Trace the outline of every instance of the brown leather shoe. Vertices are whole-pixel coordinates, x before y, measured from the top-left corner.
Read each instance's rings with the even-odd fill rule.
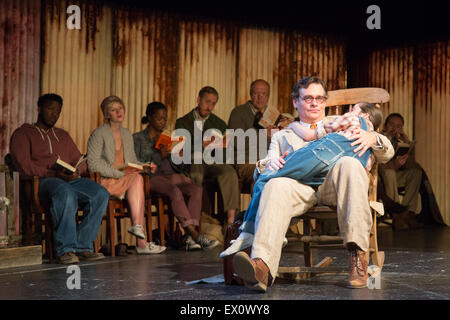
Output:
[[[366,258],[366,252],[362,251],[356,246],[349,246],[349,271],[347,288],[363,288],[367,287],[367,283],[368,277],[367,268],[368,266]]]
[[[271,286],[273,278],[270,274],[269,269],[262,259],[259,258],[251,259],[247,253],[242,250],[234,255],[233,260],[233,267],[238,276],[243,279],[245,283],[250,289],[255,290],[259,292],[266,292],[267,286]]]
[[[418,222],[416,218],[416,214],[415,213],[410,211],[409,213],[408,211],[407,220],[408,226],[412,229],[416,229],[424,227],[424,224],[420,222]]]
[[[409,223],[408,225],[409,220],[408,211],[406,211],[396,214],[394,214],[393,217],[392,226],[394,231],[397,231],[409,229]]]

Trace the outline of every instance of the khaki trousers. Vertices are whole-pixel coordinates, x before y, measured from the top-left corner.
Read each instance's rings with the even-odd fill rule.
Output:
[[[394,201],[398,203],[403,205],[408,206],[408,210],[412,212],[416,212],[418,204],[418,197],[420,186],[422,179],[422,169],[417,164],[416,166],[412,166],[403,170],[385,169],[380,169],[385,189],[386,195]],[[405,194],[400,202],[398,191],[398,187],[402,186],[406,187],[405,188]]]
[[[369,181],[366,171],[358,160],[350,157],[342,157],[329,172],[324,182],[316,192],[310,187],[290,178],[281,177],[272,179],[268,182],[263,190],[255,223],[255,238],[253,244],[251,258],[260,258],[268,265],[271,275],[275,280],[280,260],[283,240],[292,218],[301,215],[317,203],[336,206],[337,210],[339,228],[345,244],[352,242],[356,243],[362,250],[367,251],[369,247],[369,237],[372,224],[372,218],[368,198],[368,189]]]
[[[233,166],[226,164],[214,164],[210,165],[204,164],[191,164],[190,177],[195,183],[202,186],[204,177],[216,178],[222,195],[225,213],[226,211],[233,209],[239,210],[240,206],[240,196],[239,183],[237,173]]]
[[[254,164],[237,164],[236,167],[236,171],[237,169],[238,176],[243,182],[247,184],[251,184],[254,182],[253,177],[255,171],[256,165]]]

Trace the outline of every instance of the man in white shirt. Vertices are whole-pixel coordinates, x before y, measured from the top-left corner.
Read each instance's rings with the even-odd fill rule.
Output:
[[[335,206],[337,207],[339,229],[349,253],[349,272],[348,287],[361,288],[367,285],[367,270],[366,253],[369,247],[369,237],[372,224],[372,218],[369,206],[368,195],[369,180],[366,171],[359,161],[350,157],[342,157],[329,172],[323,184],[316,190],[293,179],[284,177],[271,179],[263,190],[255,223],[255,233],[251,256],[242,251],[236,254],[233,259],[234,270],[251,288],[264,292],[272,284],[277,272],[281,255],[282,243],[292,217],[299,216],[318,203]],[[323,126],[327,93],[326,86],[322,80],[316,77],[307,77],[297,82],[293,89],[291,96],[293,104],[298,112],[301,124],[316,127],[318,133],[325,130]],[[260,173],[268,169],[279,170],[284,164],[284,156],[288,153],[308,145],[290,129],[278,131],[272,138],[267,157],[257,162],[256,170]],[[394,151],[389,139],[377,133],[361,130],[351,138],[356,139],[351,145],[358,145],[354,152],[363,153],[371,148],[377,161],[384,163],[393,157]]]

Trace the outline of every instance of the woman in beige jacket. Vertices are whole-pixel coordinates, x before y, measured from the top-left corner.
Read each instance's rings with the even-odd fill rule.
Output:
[[[125,106],[121,99],[115,96],[109,96],[102,101],[101,108],[107,122],[103,125],[94,130],[89,138],[87,148],[87,159],[88,167],[91,172],[99,172],[102,178],[100,183],[114,196],[122,199],[126,197],[129,204],[131,221],[132,225],[128,230],[129,233],[134,235],[137,239],[136,249],[138,254],[150,254],[165,252],[166,247],[157,245],[152,242],[146,242],[143,225],[145,221],[144,213],[145,207],[145,199],[142,175],[139,170],[130,168],[122,170],[117,169],[121,166],[128,163],[140,164],[135,155],[132,135],[127,129],[122,127],[122,123],[125,115]]]

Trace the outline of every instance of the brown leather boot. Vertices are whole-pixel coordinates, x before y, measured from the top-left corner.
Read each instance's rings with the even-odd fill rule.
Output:
[[[245,283],[250,289],[255,290],[259,292],[266,292],[267,286],[271,286],[273,278],[270,274],[269,269],[262,259],[259,258],[251,259],[247,253],[242,250],[234,255],[233,260],[233,267],[238,276],[243,279]]]
[[[347,288],[363,288],[367,287],[367,283],[368,277],[367,268],[368,266],[366,258],[366,253],[357,246],[355,245],[348,245],[349,255],[349,271]]]

